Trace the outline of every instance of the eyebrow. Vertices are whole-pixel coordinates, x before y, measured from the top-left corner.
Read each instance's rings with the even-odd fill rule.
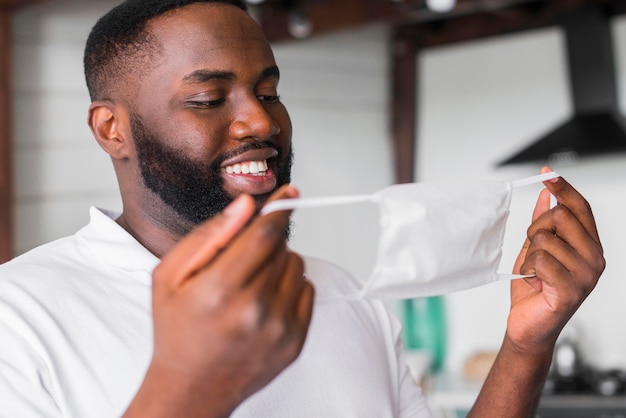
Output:
[[[280,73],[278,67],[274,65],[274,66],[269,67],[262,71],[260,78],[260,79],[264,79],[272,77],[276,77],[278,80],[280,77]]]
[[[198,84],[207,82],[213,80],[232,80],[236,78],[234,72],[222,71],[217,70],[217,71],[201,69],[191,72],[183,77],[183,82],[191,84]],[[277,66],[270,66],[262,71],[258,79],[261,80],[273,77],[280,78],[279,70]]]
[[[188,74],[183,77],[183,81],[190,84],[201,83],[216,79],[221,80],[231,80],[235,78],[235,74],[231,72],[221,71],[216,71],[206,70],[205,69],[193,71],[192,73]]]

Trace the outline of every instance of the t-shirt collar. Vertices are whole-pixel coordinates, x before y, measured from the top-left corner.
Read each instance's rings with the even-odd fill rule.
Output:
[[[99,255],[105,263],[113,267],[129,272],[144,271],[150,274],[159,262],[158,258],[144,247],[114,220],[122,213],[109,210],[91,207],[89,224],[77,232],[77,236],[83,239],[91,249]]]

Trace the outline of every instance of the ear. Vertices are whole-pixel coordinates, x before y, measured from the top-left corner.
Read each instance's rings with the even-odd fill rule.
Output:
[[[89,106],[88,120],[88,124],[95,138],[102,149],[106,152],[114,159],[122,159],[126,158],[131,154],[132,146],[128,113],[125,109],[110,102],[106,101],[95,101]]]

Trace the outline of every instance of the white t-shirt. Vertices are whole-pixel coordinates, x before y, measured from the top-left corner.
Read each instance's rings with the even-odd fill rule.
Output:
[[[117,417],[122,414],[140,386],[152,354],[151,271],[160,262],[112,219],[117,215],[92,208],[90,223],[74,235],[46,244],[0,266],[0,417],[13,418],[56,417]],[[234,418],[253,417],[339,417],[344,418],[431,417],[424,398],[405,365],[399,322],[380,301],[345,301],[316,305],[306,344],[299,358],[267,386],[246,400],[233,414]],[[355,280],[339,268],[321,260],[306,258],[306,271],[316,288],[317,294],[355,291]]]

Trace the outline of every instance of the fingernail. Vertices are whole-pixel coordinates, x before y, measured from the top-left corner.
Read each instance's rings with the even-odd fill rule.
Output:
[[[299,197],[299,190],[293,186],[289,185],[287,189],[286,190],[287,195],[291,198],[295,198]]]
[[[551,167],[547,166],[544,166],[540,171],[542,174],[547,173],[554,171]],[[559,177],[554,178],[547,181],[550,181],[548,182],[555,183],[559,181]]]

